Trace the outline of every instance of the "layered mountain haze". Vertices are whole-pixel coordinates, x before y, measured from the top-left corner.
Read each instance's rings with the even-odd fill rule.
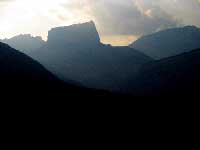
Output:
[[[45,45],[45,41],[43,41],[41,37],[37,36],[38,37],[34,37],[29,34],[25,34],[21,35],[15,36],[9,39],[0,40],[0,42],[5,43],[18,50],[19,50],[24,53],[28,54],[40,48],[44,45]]]
[[[135,77],[127,83],[127,89],[131,89],[130,93],[134,95],[143,96],[177,96],[175,95],[182,96],[199,96],[200,74],[200,69],[199,71],[200,63],[200,49],[196,50],[194,50],[190,52],[185,53],[175,56],[156,61],[153,61],[143,66]]]
[[[36,84],[40,85],[51,84],[59,82],[60,80],[51,73],[44,68],[44,67],[34,60],[33,59],[18,51],[5,44],[1,43],[0,44],[0,80],[1,84],[6,83],[7,85],[11,85],[16,83],[23,84]]]
[[[157,32],[153,34],[142,37],[129,46],[114,46],[103,44],[97,30],[94,21],[66,26],[52,28],[48,33],[48,37],[47,41],[43,41],[41,37],[34,37],[28,34],[16,36],[10,39],[0,40],[6,44],[0,43],[0,85],[8,90],[12,87],[12,89],[21,89],[26,90],[34,87],[34,92],[42,91],[48,89],[47,95],[52,94],[56,91],[65,95],[95,95],[118,96],[122,93],[135,96],[147,96],[194,95],[198,95],[198,86],[200,83],[200,73],[199,69],[200,63],[200,29],[194,26],[188,26],[177,28],[173,28]],[[115,93],[119,91],[119,95]]]
[[[28,56],[16,50],[5,44],[0,42],[0,85],[1,95],[8,93],[7,97],[10,95],[16,96],[18,95],[22,98],[26,97],[28,101],[32,96],[45,96],[46,99],[52,96],[56,96],[56,98],[63,96],[65,99],[72,95],[74,97],[78,95],[83,96],[115,96],[115,93],[111,93],[104,91],[99,91],[85,88],[80,85],[73,83],[69,80],[65,82],[61,80],[54,75],[50,72],[45,69],[42,65]]]
[[[102,44],[95,26],[94,22],[86,22],[88,23],[78,24],[66,27],[61,27],[55,28],[49,31],[48,40],[45,46],[31,54],[31,56],[43,64],[46,68],[54,73],[64,80],[69,79],[79,82],[83,85],[87,87],[94,88],[112,90],[119,90],[124,87],[121,86],[123,82],[133,77],[133,76],[137,71],[140,66],[145,63],[152,60],[151,58],[135,50],[128,47],[114,47],[107,45]]]
[[[174,28],[161,31],[150,35],[144,36],[139,39],[129,46],[133,48],[134,48],[155,59],[159,59],[166,58],[168,57],[177,55],[182,53],[191,51],[191,50],[200,48],[200,28],[198,28],[194,26],[184,26],[186,27],[178,28]]]
[[[39,96],[33,100],[36,100],[42,94],[46,100],[50,100],[45,97],[54,97],[59,100],[63,96],[65,100],[69,96],[88,96],[92,95],[101,96],[168,96],[176,95],[181,96],[191,96],[195,95],[199,96],[200,72],[200,0],[70,0],[0,0],[0,88],[1,94],[8,93],[6,96],[15,94],[22,96],[27,94],[26,100],[35,95]]]

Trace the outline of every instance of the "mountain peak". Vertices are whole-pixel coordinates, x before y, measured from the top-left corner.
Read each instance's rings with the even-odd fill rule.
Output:
[[[100,38],[98,33],[94,22],[92,21],[88,22],[79,24],[75,24],[68,26],[59,27],[53,28],[48,32],[48,44],[57,45],[92,45],[96,45],[100,44]]]
[[[43,41],[41,36],[37,36],[35,37],[30,34],[21,34],[17,35],[9,39],[4,39],[7,40],[16,40],[14,39],[20,40],[18,39],[24,40],[28,40],[26,39],[30,40],[34,39],[38,40]]]
[[[30,52],[40,48],[45,44],[45,41],[42,40],[42,37],[38,36],[35,37],[30,34],[21,34],[16,36],[15,36],[9,39],[0,40],[0,41],[9,45],[14,48],[23,52],[24,53],[29,54]]]
[[[138,50],[155,59],[160,59],[180,54],[191,51],[191,50],[200,48],[200,30],[198,27],[194,26],[186,26],[184,27],[174,28],[168,29],[161,31],[145,36],[142,37],[137,40],[132,44],[130,46]]]

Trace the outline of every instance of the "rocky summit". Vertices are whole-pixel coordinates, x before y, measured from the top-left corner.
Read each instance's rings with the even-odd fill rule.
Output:
[[[51,29],[48,33],[48,44],[56,46],[56,45],[63,46],[77,45],[81,46],[96,45],[100,44],[100,38],[93,21],[81,24],[70,25],[72,26],[59,27]]]
[[[66,27],[61,27],[55,28],[49,31],[48,40],[45,46],[33,54],[31,56],[37,60],[42,64],[49,70],[59,77],[64,80],[69,79],[77,82],[87,87],[92,88],[111,90],[120,90],[122,83],[133,77],[135,73],[141,65],[147,62],[153,60],[144,54],[126,46],[122,47],[114,47],[101,43],[100,40],[99,35],[96,29],[94,22],[86,22],[88,23],[78,24]]]

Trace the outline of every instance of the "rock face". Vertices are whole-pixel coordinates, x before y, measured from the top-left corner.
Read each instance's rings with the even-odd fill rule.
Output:
[[[130,93],[134,95],[145,96],[145,95],[150,96],[170,96],[174,95],[183,96],[190,96],[195,95],[199,96],[200,72],[199,67],[200,69],[200,48],[199,50],[195,50],[179,55],[152,62],[147,64],[142,67],[137,75],[128,82],[127,83],[128,88],[126,89],[131,89]]]
[[[45,45],[45,41],[43,41],[41,37],[34,37],[29,34],[25,34],[23,35],[19,35],[12,38],[8,39],[1,40],[1,42],[5,43],[18,50],[19,50],[24,53],[28,54],[40,48],[44,45]]]
[[[56,28],[52,29],[49,33],[48,40],[47,44],[42,48],[36,52],[30,55],[44,65],[46,68],[64,80],[69,79],[78,82],[87,87],[91,88],[104,89],[108,90],[117,91],[121,90],[123,83],[133,76],[137,71],[140,66],[145,63],[152,60],[152,59],[145,55],[131,48],[127,47],[114,47],[102,44],[101,42],[95,26],[93,22],[85,23],[84,24],[74,25],[67,27]]]
[[[81,24],[77,24],[66,27],[60,27],[51,29],[48,33],[48,43],[49,45],[60,46],[69,46],[73,45],[80,46],[84,46],[99,45],[100,43],[100,39],[94,23],[94,22],[91,21],[91,22]]]
[[[200,48],[200,29],[194,26],[185,26],[187,27],[170,29],[158,32],[154,34],[149,35],[142,37],[136,41],[132,44],[129,46],[131,47],[138,50],[151,57],[155,59],[160,59],[168,57],[177,55],[185,52],[189,52],[191,50],[195,49]]]

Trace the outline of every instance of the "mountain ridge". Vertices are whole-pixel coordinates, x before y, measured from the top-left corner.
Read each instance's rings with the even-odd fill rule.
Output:
[[[31,52],[40,48],[46,43],[43,39],[42,41],[42,37],[38,36],[35,37],[30,34],[21,34],[16,36],[15,36],[9,39],[6,39],[0,40],[0,42],[5,43],[18,50],[24,53],[29,55],[30,52],[31,54]]]
[[[140,52],[125,46],[123,47],[115,47],[107,45],[102,44],[100,41],[99,35],[93,22],[88,22],[90,23],[85,23],[71,26],[54,28],[54,33],[48,32],[51,34],[47,37],[51,37],[46,44],[46,45],[32,55],[33,58],[37,60],[41,63],[52,72],[53,72],[62,79],[65,80],[66,78],[71,79],[74,81],[78,81],[86,87],[93,88],[111,90],[120,90],[120,86],[123,81],[132,76],[137,70],[140,65],[149,61],[153,59]],[[60,30],[57,32],[55,31]]]
[[[185,50],[181,49],[177,55],[177,50],[172,56],[155,60],[139,51],[126,46],[114,46],[102,44],[94,23],[94,22],[87,23],[55,28],[49,31],[49,38],[47,42],[43,43],[42,47],[37,50],[31,51],[28,56],[22,52],[12,48],[8,45],[0,42],[0,78],[1,88],[8,91],[21,90],[35,92],[42,91],[40,92],[49,91],[46,94],[50,93],[50,95],[59,91],[58,93],[70,95],[98,95],[100,94],[113,96],[112,92],[122,92],[136,96],[171,96],[194,95],[198,95],[198,87],[200,83],[200,73],[199,69],[200,63],[200,49],[192,50],[191,49]],[[193,26],[188,26],[183,28],[176,28],[177,32],[183,34],[182,37],[185,39],[191,36],[199,41],[197,32],[199,29]],[[169,29],[157,33],[165,33],[170,31],[174,34],[174,29]],[[21,37],[31,37],[31,35],[21,35]],[[181,33],[180,30],[187,30],[190,31]],[[163,43],[156,39],[156,43]],[[155,36],[155,33],[149,36]]]
[[[8,45],[0,42],[0,61],[1,75],[0,73],[1,79],[0,77],[1,82],[5,82],[4,81],[8,82],[13,80],[15,82],[22,81],[22,83],[27,80],[31,81],[42,82],[54,81],[58,80],[55,76],[48,71],[41,65],[30,57],[19,51],[12,48]]]
[[[81,96],[91,97],[102,96],[112,96],[110,97],[120,96],[120,94],[108,92],[107,91],[91,89],[85,88],[80,85],[70,83],[62,81],[53,74],[47,70],[40,64],[25,54],[19,51],[14,49],[8,45],[0,42],[0,86],[1,96],[5,96],[7,98],[14,95],[14,98],[24,98],[27,100],[31,100],[34,96],[35,100],[40,100],[40,98],[45,98],[42,100],[51,100],[48,98],[55,98],[56,101],[58,97],[62,97],[66,100],[72,96],[74,97]]]
[[[200,77],[199,79],[200,73],[199,69],[200,63],[200,49],[195,49],[197,50],[192,50],[189,52],[185,52],[185,53],[155,61],[153,61],[143,66],[135,77],[127,83],[127,86],[132,86],[126,89],[133,89],[129,92],[134,95],[145,96],[181,96],[198,95],[198,89],[200,82]]]
[[[198,27],[192,26],[184,26],[186,27],[177,28],[173,28],[161,31],[145,36],[142,37],[137,40],[130,45],[129,46],[138,50],[151,57],[155,59],[160,59],[169,57],[177,55],[185,52],[189,52],[191,50],[200,48],[200,30]]]

